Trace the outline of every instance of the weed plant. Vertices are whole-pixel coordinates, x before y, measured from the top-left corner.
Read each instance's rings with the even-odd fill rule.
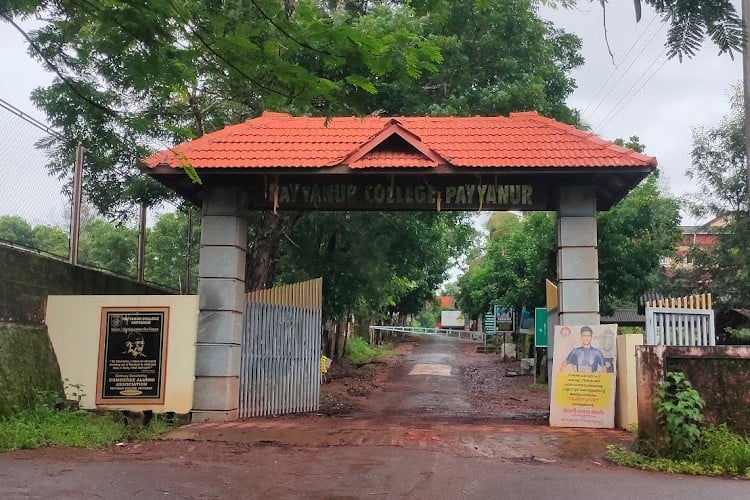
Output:
[[[643,439],[637,441],[636,452],[620,447],[608,447],[607,458],[614,463],[646,470],[702,475],[728,475],[750,477],[750,439],[733,433],[725,424],[717,426],[699,427],[703,418],[702,409],[705,403],[682,373],[669,372],[657,393],[656,403],[658,422],[667,434],[667,440]]]
[[[392,354],[392,349],[388,346],[370,346],[368,342],[360,337],[354,336],[349,339],[346,345],[346,355],[353,363],[364,363],[372,361],[379,358],[385,357]]]
[[[121,441],[152,438],[169,429],[170,425],[163,419],[155,417],[148,426],[137,426],[127,425],[119,413],[96,415],[83,410],[63,409],[55,409],[57,396],[52,393],[38,393],[34,404],[31,408],[20,410],[0,420],[0,452],[47,446],[65,446],[91,448],[101,448]]]

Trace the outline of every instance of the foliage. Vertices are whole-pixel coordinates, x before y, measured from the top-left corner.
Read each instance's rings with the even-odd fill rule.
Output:
[[[600,289],[600,309],[605,314],[611,313],[615,307],[635,304],[637,297],[649,289],[660,269],[660,258],[672,255],[681,238],[679,206],[677,200],[665,195],[658,186],[658,174],[652,174],[609,211],[598,213],[598,246]]]
[[[695,450],[701,436],[700,424],[703,419],[702,409],[706,404],[682,372],[668,372],[662,384],[657,390],[657,396],[654,401],[657,411],[657,422],[667,431],[667,456],[678,457]]]
[[[433,295],[439,284],[445,280],[447,268],[468,244],[472,230],[465,215],[460,213],[418,213],[314,212],[299,220],[283,244],[278,264],[278,277],[283,282],[292,282],[323,275],[324,317],[328,319],[340,319],[352,314],[366,318],[398,313],[403,315],[416,314]]]
[[[732,94],[730,115],[726,116],[718,127],[697,129],[694,133],[694,145],[692,153],[692,164],[687,173],[696,184],[699,191],[690,197],[693,201],[689,203],[692,213],[697,216],[722,217],[723,223],[714,228],[719,242],[711,248],[694,248],[690,250],[689,257],[693,264],[692,268],[681,270],[677,275],[678,283],[686,292],[712,292],[719,307],[730,308],[745,307],[750,300],[750,254],[746,250],[750,244],[750,226],[746,220],[747,208],[747,176],[743,122],[743,104],[741,88],[737,88]]]
[[[58,227],[54,226],[41,225],[33,226],[28,222],[19,216],[0,216],[0,240],[28,248],[38,250],[58,256],[67,257],[69,252],[68,232]]]
[[[719,54],[726,53],[733,57],[733,51],[741,52],[743,39],[742,31],[742,21],[731,0],[635,0],[636,17],[639,21],[641,14],[641,5],[645,4],[653,8],[670,26],[667,37],[668,58],[677,56],[681,62],[684,56],[691,57],[695,55],[707,36],[719,49]],[[605,9],[605,0],[602,0],[602,5]]]
[[[416,314],[413,319],[410,326],[414,327],[435,328],[440,321],[441,313],[441,307],[433,301],[428,301],[423,309]]]
[[[147,439],[166,431],[169,427],[163,419],[155,418],[149,426],[142,428],[129,427],[118,414],[96,415],[81,410],[55,409],[57,395],[49,393],[38,393],[36,404],[29,408],[0,419],[0,452],[29,448],[36,448],[44,446],[67,446],[93,448],[99,448],[130,439]]]
[[[457,298],[458,306],[471,317],[476,317],[489,310],[495,304],[502,304],[518,306],[544,303],[544,280],[554,278],[554,215],[542,212],[528,213],[517,226],[511,228],[506,238],[500,238],[489,241],[485,252],[476,265],[470,265],[469,270],[458,279],[460,291]]]
[[[702,430],[699,444],[693,451],[674,458],[655,457],[646,455],[629,450],[621,446],[609,446],[606,456],[613,463],[645,470],[711,476],[726,475],[743,476],[750,479],[750,439],[734,434],[727,426],[723,425],[707,427]]]
[[[697,450],[690,455],[694,461],[706,467],[714,467],[720,469],[724,474],[743,475],[750,477],[750,438],[736,435],[725,424],[714,426],[703,429],[701,436],[701,443]]]
[[[345,354],[353,363],[365,363],[384,357],[391,355],[393,351],[389,346],[370,346],[366,340],[357,336],[353,336],[347,341]]]
[[[711,128],[700,127],[693,130],[693,148],[691,152],[692,163],[686,172],[689,178],[695,182],[698,191],[689,197],[688,205],[694,215],[699,217],[738,213],[747,210],[747,173],[745,157],[744,112],[742,88],[738,86],[732,92],[730,100],[730,113],[724,117],[719,126]]]
[[[145,280],[186,293],[195,292],[197,288],[198,267],[200,236],[200,218],[194,211],[192,217],[192,232],[188,240],[188,210],[195,210],[189,207],[184,210],[163,214],[147,232],[146,245]],[[192,268],[189,284],[186,276],[185,267],[188,260]]]
[[[750,329],[745,328],[741,329],[735,329],[730,327],[726,327],[725,331],[728,337],[728,344],[750,344]]]

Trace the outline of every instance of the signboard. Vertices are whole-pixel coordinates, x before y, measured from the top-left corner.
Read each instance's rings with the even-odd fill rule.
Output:
[[[465,324],[465,320],[464,316],[461,311],[453,310],[442,310],[441,313],[441,328],[463,328]]]
[[[547,315],[547,308],[535,308],[535,347],[548,347]]]
[[[169,317],[169,307],[102,307],[101,316],[96,404],[163,404]]]
[[[514,311],[513,307],[506,307],[497,305],[494,307],[496,331],[497,333],[510,332],[514,332]]]
[[[614,428],[616,345],[617,324],[607,325],[556,325],[554,333],[554,344],[553,371],[551,377],[550,426],[569,427]]]
[[[483,332],[487,334],[495,334],[495,317],[493,312],[488,312],[484,314],[483,321]]]
[[[522,182],[520,177],[504,177],[502,183],[498,183],[496,176],[449,178],[415,176],[411,178],[400,178],[396,184],[391,177],[376,176],[349,182],[342,182],[335,176],[320,176],[301,178],[275,180],[267,184],[257,183],[248,186],[250,209],[309,210],[449,210],[544,210],[549,208],[549,183],[536,183]]]

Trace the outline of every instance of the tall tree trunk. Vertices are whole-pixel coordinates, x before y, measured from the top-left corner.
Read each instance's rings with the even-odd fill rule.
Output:
[[[346,339],[347,328],[346,327],[347,323],[345,319],[337,322],[336,327],[336,342],[335,359],[340,360],[344,354],[344,350]]]
[[[255,229],[255,237],[247,252],[245,278],[245,291],[247,292],[269,288],[273,285],[278,259],[278,251],[281,240],[288,231],[294,226],[301,216],[301,212],[277,216],[270,212],[263,212]]]

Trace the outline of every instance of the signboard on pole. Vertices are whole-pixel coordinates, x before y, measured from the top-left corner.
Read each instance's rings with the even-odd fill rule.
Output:
[[[547,314],[547,308],[535,308],[535,347],[539,348],[548,346]]]
[[[554,332],[554,355],[551,379],[550,426],[566,427],[614,428],[616,345],[617,324],[607,325],[556,325]]]
[[[506,307],[497,305],[494,307],[495,317],[495,329],[496,333],[508,333],[514,331],[514,307]]]
[[[493,312],[488,312],[484,314],[483,321],[483,332],[486,334],[495,334],[495,318]]]

